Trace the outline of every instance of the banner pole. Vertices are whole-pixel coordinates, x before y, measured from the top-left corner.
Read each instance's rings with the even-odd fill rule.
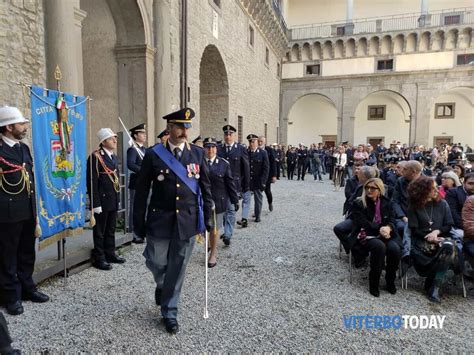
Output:
[[[67,286],[67,250],[66,243],[66,239],[65,236],[62,240],[62,248],[64,267],[64,286]]]

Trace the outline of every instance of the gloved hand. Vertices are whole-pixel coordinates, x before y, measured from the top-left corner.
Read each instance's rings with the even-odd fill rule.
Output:
[[[103,212],[101,206],[93,208],[93,212],[97,214],[101,214]]]
[[[206,230],[209,232],[213,231],[215,227],[214,220],[212,217],[208,219],[205,224],[206,226]]]
[[[239,203],[235,203],[237,204],[234,204],[235,212],[238,212],[239,211],[239,207],[240,207]]]

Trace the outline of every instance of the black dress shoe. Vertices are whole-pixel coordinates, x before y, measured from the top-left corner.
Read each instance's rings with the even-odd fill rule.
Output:
[[[126,259],[122,257],[117,255],[113,255],[113,256],[106,257],[107,262],[109,263],[113,263],[122,264],[126,262]]]
[[[242,228],[246,228],[248,226],[248,222],[247,219],[242,219],[241,224]]]
[[[13,303],[8,303],[6,306],[7,313],[11,315],[19,315],[23,313],[24,311],[21,301],[17,301]]]
[[[179,326],[177,320],[174,318],[164,318],[165,325],[166,329],[167,332],[171,334],[176,334],[179,330]]]
[[[271,204],[269,204],[269,211],[272,212],[273,210],[273,205]]]
[[[143,239],[145,238],[135,237],[132,239],[132,243],[138,244],[142,244],[146,241]]]
[[[107,262],[102,260],[100,261],[95,261],[93,264],[94,267],[101,270],[110,270],[112,269],[112,265],[111,265]]]
[[[213,263],[208,263],[208,268],[212,268],[216,266],[217,264],[217,262]]]
[[[223,241],[225,245],[226,246],[230,246],[231,241],[230,238],[226,237],[225,238],[224,236]]]
[[[161,304],[161,296],[162,290],[157,287],[156,286],[155,293],[155,302],[157,306],[160,306]]]
[[[24,295],[22,298],[22,300],[31,301],[35,303],[43,303],[48,302],[50,298],[45,294],[41,292],[37,291],[35,291]]]
[[[394,295],[395,293],[396,295],[397,290],[394,282],[387,282],[386,288],[389,293]]]
[[[261,222],[261,219],[259,217],[255,219],[256,224],[257,223]]]

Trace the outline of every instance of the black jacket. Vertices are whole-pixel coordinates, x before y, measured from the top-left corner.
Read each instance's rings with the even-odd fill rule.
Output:
[[[404,177],[400,177],[397,181],[394,190],[392,198],[394,206],[395,218],[401,219],[402,217],[406,217],[407,215],[409,204],[409,200],[407,188],[409,183]]]
[[[116,191],[113,181],[113,175],[106,174],[104,168],[94,153],[88,158],[87,165],[87,188],[90,201],[93,199],[93,208],[101,207],[103,212],[110,211],[117,211],[119,206],[119,192]],[[119,176],[117,156],[113,155],[114,159],[111,159],[107,153],[100,147],[97,152],[108,169],[115,171],[117,176]],[[92,171],[91,168],[91,159],[92,161]],[[91,185],[91,179],[92,181],[92,188]],[[91,192],[93,193],[91,197]]]
[[[235,186],[238,192],[245,192],[249,190],[250,178],[250,173],[249,160],[248,155],[247,148],[239,143],[235,142],[228,153],[225,144],[218,145],[217,155],[224,158],[229,162],[233,177]]]
[[[136,184],[137,174],[140,170],[141,169],[142,159],[139,155],[135,147],[130,147],[127,151],[127,166],[130,171],[132,171],[129,178],[129,183],[128,188],[131,189],[135,189]],[[143,147],[139,148],[143,153],[144,154],[146,150],[145,147],[141,146]]]
[[[209,176],[211,184],[212,197],[215,204],[216,214],[226,212],[228,205],[229,198],[232,204],[235,204],[239,202],[238,196],[231,170],[230,165],[224,158],[216,157],[213,164],[209,167]]]
[[[177,238],[181,240],[186,240],[198,234],[198,199],[183,181],[179,179],[162,159],[151,148],[147,148],[145,155],[137,180],[134,205],[134,229],[136,234],[159,239],[170,239]],[[205,221],[209,221],[212,216],[212,209],[213,203],[208,169],[205,161],[203,148],[190,144],[186,144],[180,160],[181,164],[186,167],[190,164],[199,164],[199,184],[202,196]],[[147,203],[150,186],[152,186],[152,193],[147,214]],[[167,142],[165,147],[169,150],[169,143]]]
[[[33,168],[33,160],[28,146],[24,143],[20,143],[22,155],[18,154],[16,150],[8,145],[0,137],[0,157],[9,163],[20,166],[24,163],[30,179],[31,187],[30,195],[29,196],[25,185],[23,192],[16,194],[7,194],[4,190],[14,193],[20,190],[21,186],[9,186],[2,180],[3,188],[0,188],[0,223],[14,223],[28,220],[36,217],[35,191]],[[15,184],[19,182],[21,178],[21,172],[19,171],[14,173],[0,174],[0,179],[5,179],[11,184]],[[13,169],[0,161],[0,167],[5,173]]]
[[[277,176],[277,167],[276,158],[277,160],[276,152],[274,149],[269,146],[265,146],[265,149],[267,153],[269,161],[269,171],[267,181],[267,183],[271,183],[272,178]]]
[[[249,151],[250,173],[250,190],[265,190],[266,185],[269,174],[270,169],[268,156],[266,150],[261,149],[257,148],[255,152]]]
[[[449,206],[451,211],[453,222],[454,220],[454,226],[461,229],[463,228],[462,221],[462,211],[463,207],[468,195],[463,185],[448,190],[446,194],[445,199]]]

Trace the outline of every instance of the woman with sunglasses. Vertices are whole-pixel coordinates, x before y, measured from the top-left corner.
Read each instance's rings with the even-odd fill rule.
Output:
[[[412,244],[411,253],[412,258],[415,269],[420,276],[426,277],[424,286],[428,299],[432,302],[440,303],[439,289],[445,278],[446,273],[453,264],[454,243],[448,239],[450,230],[454,223],[448,203],[439,195],[436,183],[432,178],[422,176],[414,181],[408,186],[408,190],[410,206],[408,212],[408,225],[411,231]]]
[[[386,281],[387,291],[392,294],[396,294],[395,278],[401,256],[401,243],[396,230],[393,208],[390,200],[384,196],[385,190],[384,185],[382,180],[378,178],[371,178],[365,182],[363,189],[362,196],[355,201],[353,205],[353,212],[354,228],[351,236],[357,236],[357,240],[352,250],[354,254],[355,259],[364,260],[370,253],[369,292],[376,297],[380,296],[379,286],[380,278],[384,264],[386,272],[385,277]]]

